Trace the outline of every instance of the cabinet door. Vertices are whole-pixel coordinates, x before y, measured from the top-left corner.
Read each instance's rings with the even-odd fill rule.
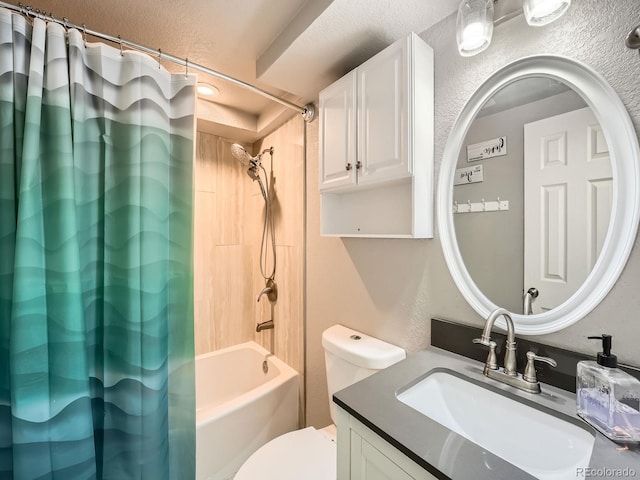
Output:
[[[325,89],[320,93],[319,102],[319,138],[320,190],[323,191],[348,188],[356,185],[356,177],[355,160],[356,156],[355,123],[355,110],[356,106],[355,87],[355,73],[352,72]]]
[[[404,41],[396,43],[365,63],[357,69],[358,95],[358,158],[359,164],[358,185],[368,185],[410,176],[412,172],[409,157],[409,100],[411,83],[408,62],[410,45],[410,38]]]
[[[386,456],[354,432],[352,432],[352,452],[351,475],[351,480],[416,480],[411,476]]]
[[[336,410],[337,440],[337,480],[437,480],[429,472],[410,459],[344,410],[338,406]]]

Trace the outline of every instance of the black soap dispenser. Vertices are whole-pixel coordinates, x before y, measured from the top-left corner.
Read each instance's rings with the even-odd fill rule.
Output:
[[[578,415],[610,439],[620,443],[640,443],[640,381],[628,374],[617,368],[617,356],[611,353],[612,341],[612,335],[603,334],[599,336],[591,336],[587,338],[602,340],[602,351],[597,354],[597,361],[582,361],[577,364],[576,387],[576,402]]]

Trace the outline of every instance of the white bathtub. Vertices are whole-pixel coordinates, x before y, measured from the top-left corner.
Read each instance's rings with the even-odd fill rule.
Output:
[[[196,357],[196,480],[226,480],[231,478],[250,455],[271,439],[298,428],[298,373],[286,364],[254,342],[248,342]],[[268,372],[264,374],[263,363],[267,358]]]

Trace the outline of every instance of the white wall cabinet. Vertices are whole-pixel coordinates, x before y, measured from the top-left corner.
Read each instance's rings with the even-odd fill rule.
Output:
[[[321,235],[378,237],[431,238],[433,234],[433,50],[413,33],[393,44],[321,92],[319,101],[320,135],[319,153],[320,157]]]
[[[324,90],[320,95],[321,127],[320,144],[319,148],[321,152],[320,173],[321,190],[335,190],[356,185],[356,134],[355,130],[356,100],[356,79],[355,70],[348,74]]]
[[[384,440],[367,427],[340,408],[337,408],[337,444],[338,454],[337,461],[337,480],[432,480],[436,478]]]

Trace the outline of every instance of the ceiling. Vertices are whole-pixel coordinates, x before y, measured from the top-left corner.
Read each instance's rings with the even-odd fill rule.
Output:
[[[573,96],[586,107],[586,102],[565,83],[546,77],[537,77],[533,76],[528,78],[518,79],[517,81],[506,86],[494,93],[482,107],[477,115],[478,118],[491,115],[561,94],[567,92],[573,92]]]
[[[396,40],[412,31],[419,33],[456,11],[459,0],[142,0],[135,1],[127,0],[22,0],[24,4],[53,14],[58,18],[68,18],[69,22],[133,42],[183,58],[251,84],[302,106],[316,99],[319,91]],[[200,74],[198,79],[219,87],[220,93],[213,101],[198,101],[199,129],[245,141],[254,141],[266,134],[292,112],[286,107],[227,82]],[[169,71],[183,71],[184,67],[165,62]],[[17,0],[6,0],[17,5]]]

